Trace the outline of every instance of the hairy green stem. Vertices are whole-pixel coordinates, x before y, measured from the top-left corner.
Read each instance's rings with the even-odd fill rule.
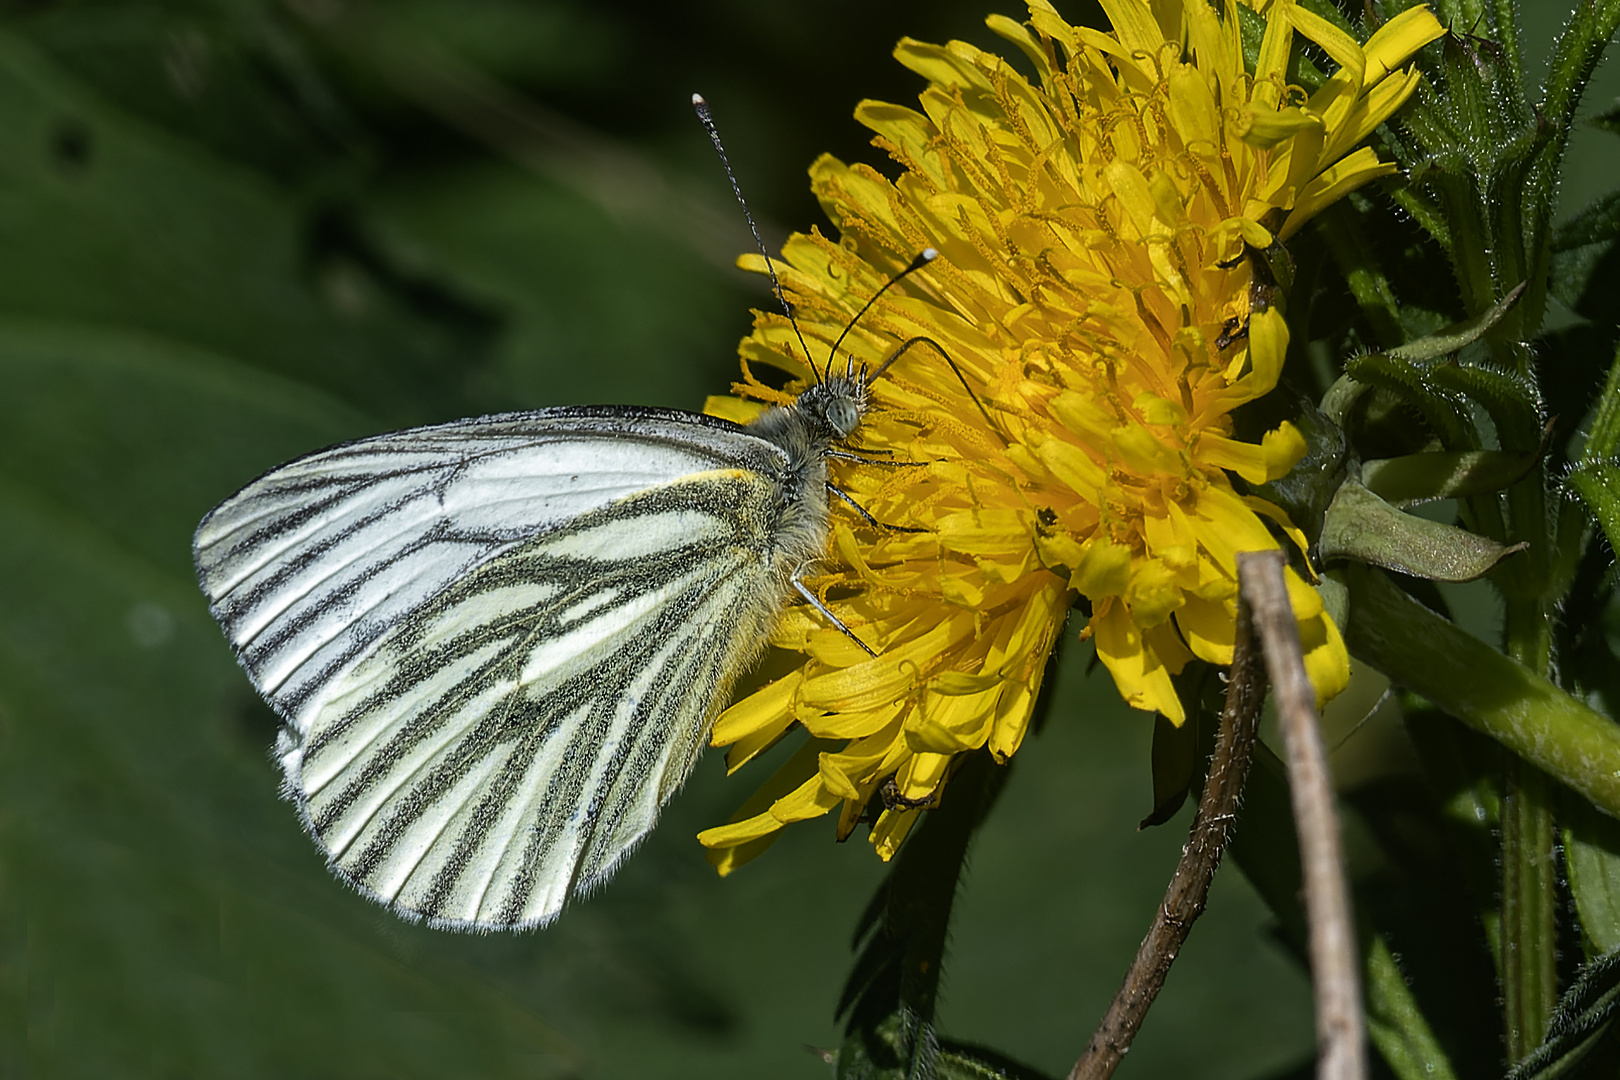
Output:
[[[1351,652],[1356,656],[1577,791],[1612,816],[1620,817],[1620,725],[1575,699],[1544,677],[1452,624],[1402,592],[1383,573],[1354,566],[1345,575],[1351,589],[1351,616],[1345,637]]]
[[[1509,1065],[1518,1063],[1543,1042],[1558,995],[1556,960],[1556,858],[1553,847],[1555,838],[1548,780],[1541,771],[1519,760],[1508,759],[1502,821],[1501,962],[1505,1043]]]

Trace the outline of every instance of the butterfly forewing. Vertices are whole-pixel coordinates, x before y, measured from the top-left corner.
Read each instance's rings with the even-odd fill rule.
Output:
[[[553,410],[406,432],[323,451],[262,477],[210,515],[197,532],[197,557],[205,591],[250,677],[288,722],[280,747],[288,788],[338,871],[373,896],[444,924],[501,927],[548,922],[571,894],[602,879],[644,833],[695,762],[720,693],[757,652],[782,599],[783,581],[771,553],[783,510],[782,451],[734,426],[684,414],[617,410]]]

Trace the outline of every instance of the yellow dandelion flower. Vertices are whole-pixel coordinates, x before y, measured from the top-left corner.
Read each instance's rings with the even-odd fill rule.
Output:
[[[962,43],[900,42],[897,58],[929,81],[918,110],[868,100],[856,112],[902,169],[896,179],[824,156],[811,169],[813,187],[842,240],[796,234],[784,247],[781,277],[805,338],[822,359],[863,302],[926,246],[942,257],[889,292],[859,322],[839,350],[873,369],[905,342],[926,337],[874,384],[859,449],[884,464],[836,461],[835,482],[887,529],[872,528],[855,510],[835,514],[833,550],[813,587],[878,655],[873,659],[808,608],[789,609],[772,643],[806,655],[802,666],[725,711],[712,732],[736,770],[798,725],[811,737],[729,824],[699,836],[722,873],[756,855],[789,823],[841,809],[839,836],[849,835],[870,805],[882,805],[870,838],[886,860],[946,782],[954,755],[986,746],[1003,762],[1022,741],[1050,653],[1076,593],[1090,600],[1089,636],[1127,703],[1184,721],[1170,678],[1193,657],[1227,665],[1234,645],[1237,553],[1276,546],[1267,521],[1300,536],[1276,506],[1234,490],[1229,472],[1257,485],[1284,475],[1305,451],[1301,435],[1286,423],[1254,445],[1234,438],[1231,411],[1274,389],[1288,341],[1281,314],[1252,304],[1255,264],[1245,253],[1286,239],[1323,206],[1394,168],[1355,146],[1414,91],[1419,75],[1396,66],[1443,31],[1426,9],[1407,10],[1361,44],[1288,0],[1272,0],[1256,72],[1244,70],[1234,9],[1221,16],[1205,1],[1103,0],[1113,34],[1069,25],[1043,0],[1029,0],[1028,23],[992,16],[988,26],[1023,52],[1034,82],[1001,57]],[[786,319],[762,314],[742,347],[741,397],[712,399],[709,411],[742,421],[815,378]],[[1319,695],[1334,695],[1348,679],[1348,655],[1315,590],[1291,577],[1291,593]],[[1315,41],[1339,69],[1309,97],[1283,78],[1294,32]],[[764,364],[798,381],[778,392],[753,375]]]

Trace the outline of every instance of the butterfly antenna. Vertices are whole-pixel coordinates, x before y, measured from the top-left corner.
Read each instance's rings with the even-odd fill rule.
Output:
[[[930,246],[919,253],[906,268],[892,277],[878,290],[868,300],[847,325],[833,345],[828,357],[826,375],[830,379],[831,367],[839,347],[848,334],[866,313],[889,288],[912,273],[924,267],[938,257],[938,251]]]
[[[791,306],[786,299],[775,270],[773,262],[745,199],[724,147],[708,103],[701,94],[693,93],[692,104],[699,119],[707,132],[724,168],[734,194],[742,209],[758,249],[764,258],[774,292],[795,333],[813,374],[817,374],[811,354],[797,323]]]
[[[1009,447],[1013,441],[997,422],[968,382],[966,377],[954,360],[938,342],[925,335],[919,335],[904,342],[873,372],[867,382],[874,381],[890,368],[898,359],[915,346],[922,345],[930,347],[943,358],[990,427]]]

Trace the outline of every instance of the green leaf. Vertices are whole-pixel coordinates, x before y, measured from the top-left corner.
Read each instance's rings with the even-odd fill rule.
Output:
[[[1597,811],[1582,800],[1568,800],[1560,810],[1560,818],[1564,827],[1565,857],[1570,888],[1578,911],[1581,930],[1590,944],[1592,955],[1611,953],[1620,948],[1620,821]]]
[[[1481,449],[1481,438],[1474,424],[1466,401],[1453,390],[1436,386],[1426,377],[1426,373],[1412,365],[1383,354],[1365,354],[1346,361],[1346,374],[1353,383],[1385,390],[1417,410],[1430,429],[1438,435],[1443,446],[1451,450]]]
[[[1392,505],[1401,507],[1503,490],[1524,477],[1540,458],[1540,452],[1464,451],[1460,452],[1430,452],[1367,461],[1362,464],[1361,480],[1368,490]]]
[[[1606,536],[1611,550],[1620,550],[1616,545],[1620,537],[1620,460],[1615,457],[1620,438],[1620,348],[1617,347],[1605,385],[1596,405],[1596,413],[1579,461],[1564,478],[1565,487],[1575,493]]]
[[[1508,1073],[1507,1080],[1575,1080],[1613,1076],[1616,1065],[1620,1063],[1620,1045],[1613,1022],[1620,1005],[1620,953],[1612,952],[1583,966],[1577,978],[1559,1002],[1553,1014],[1545,1042]]]
[[[1438,333],[1410,342],[1388,351],[1390,357],[1418,365],[1422,365],[1457,352],[1483,337],[1500,322],[1521,298],[1527,286],[1522,281],[1493,305],[1475,317],[1452,326]]]
[[[1502,879],[1500,898],[1502,1010],[1504,1018],[1507,1061],[1520,1062],[1545,1039],[1558,991],[1557,952],[1558,867],[1550,783],[1545,774],[1519,759],[1509,759],[1503,772],[1500,848]]]
[[[1419,388],[1425,411],[1441,430],[1457,429],[1465,422],[1458,409],[1462,401],[1476,402],[1489,412],[1504,446],[1515,448],[1539,445],[1543,438],[1538,389],[1530,374],[1510,369],[1499,370],[1491,365],[1445,362],[1447,358],[1483,339],[1501,324],[1527,290],[1523,281],[1479,315],[1389,351],[1381,361],[1365,356],[1348,367],[1352,375],[1388,386],[1399,383],[1410,391]],[[1399,374],[1392,365],[1409,364],[1410,371]]]
[[[1346,374],[1356,382],[1386,389],[1417,408],[1448,450],[1480,449],[1482,438],[1472,414],[1471,405],[1479,405],[1490,414],[1503,447],[1516,450],[1539,446],[1543,437],[1539,392],[1532,376],[1488,362],[1464,364],[1447,358],[1451,353],[1480,339],[1511,306],[1512,295],[1483,316],[1385,354],[1368,354],[1352,358],[1346,365]]]
[[[1596,322],[1613,325],[1619,317],[1612,306],[1609,285],[1617,275],[1615,238],[1620,237],[1620,192],[1613,192],[1594,201],[1554,232],[1548,271],[1548,292],[1574,311]]]
[[[1620,190],[1600,197],[1557,226],[1553,231],[1550,243],[1553,253],[1567,253],[1587,246],[1612,243],[1620,235]]]
[[[1508,288],[1532,277],[1526,270],[1520,195],[1534,149],[1534,119],[1516,74],[1516,59],[1490,40],[1451,35],[1442,41],[1441,84],[1426,113],[1411,116],[1408,123],[1432,157],[1432,167],[1422,174],[1422,183],[1436,190],[1450,226],[1451,250],[1466,311],[1487,311]],[[1425,115],[1439,122],[1424,125]]]
[[[1456,1075],[1448,1058],[1412,994],[1405,974],[1382,937],[1375,937],[1364,950],[1365,960],[1364,976],[1369,1039],[1399,1080],[1454,1080]]]
[[[264,152],[299,158],[275,176],[192,130],[87,87],[62,56],[96,54],[139,17],[184,44],[187,19],[255,4],[119,3],[83,5],[78,45],[65,33],[46,51],[16,39],[17,17],[0,34],[0,609],[0,972],[0,1074],[80,1076],[514,1076],[643,1075],[654,1064],[715,1076],[775,1074],[806,1021],[831,1035],[823,988],[845,965],[809,935],[780,935],[783,921],[844,920],[878,867],[824,841],[752,876],[770,903],[712,877],[691,837],[740,797],[713,759],[608,892],[542,935],[454,936],[403,923],[334,880],[277,791],[277,769],[267,755],[279,722],[251,691],[204,606],[188,555],[192,530],[209,507],[264,469],[329,443],[417,420],[594,397],[697,406],[748,321],[730,283],[660,235],[637,235],[576,199],[486,160],[502,181],[456,184],[441,130],[392,114],[435,171],[431,194],[389,170],[385,199],[342,149],[264,139]],[[744,941],[773,939],[776,961],[803,978],[786,985],[710,949],[716,924]],[[210,35],[222,113],[240,117],[244,144],[266,134],[231,88],[229,48]],[[165,94],[167,52],[131,46],[120,62],[145,64]],[[518,349],[507,298],[529,295]],[[207,113],[216,102],[206,94],[177,104]],[[567,275],[571,291],[547,297],[550,282]]]
[[[0,221],[0,289],[8,316],[118,326],[193,345],[298,380],[395,424],[429,419],[419,392],[440,403],[433,418],[475,411],[470,387],[485,365],[496,324],[492,314],[408,273],[338,204],[318,205],[131,118],[78,85],[22,41],[0,31],[0,186],[9,193]],[[61,145],[67,131],[87,147],[81,157],[63,160]]]
[[[28,38],[67,73],[132,118],[233,163],[295,184],[335,180],[339,161],[358,166],[367,137],[316,60],[293,12],[264,0],[179,5],[158,0],[129,0],[125,3],[68,5],[41,10],[24,24]]]
[[[1488,538],[1455,527],[1401,513],[1353,479],[1342,485],[1326,516],[1318,548],[1324,562],[1342,558],[1370,564],[1435,581],[1465,582],[1480,578],[1508,556],[1526,547],[1522,544],[1509,548]]]
[[[1606,381],[1596,403],[1595,415],[1587,436],[1581,455],[1583,461],[1596,461],[1607,460],[1620,451],[1620,346],[1616,346]]]
[[[1584,461],[1564,477],[1564,484],[1579,497],[1592,517],[1602,529],[1613,550],[1620,550],[1615,546],[1620,537],[1620,461],[1612,460]]]
[[[1498,367],[1492,361],[1479,364],[1443,362],[1430,366],[1425,373],[1428,384],[1436,392],[1472,402],[1484,408],[1495,426],[1498,440],[1504,448],[1514,450],[1540,447],[1543,439],[1544,425],[1540,410],[1539,391],[1533,376],[1505,366]]]
[[[1574,118],[1592,73],[1620,27],[1620,0],[1582,0],[1572,11],[1568,22],[1555,41],[1541,100],[1538,108],[1547,132],[1547,144],[1540,155],[1551,167],[1546,170],[1549,182],[1556,179],[1556,168],[1573,127]],[[1595,121],[1601,124],[1604,116]]]
[[[903,1080],[908,1074],[888,1062],[900,1061],[904,1054],[905,1023],[899,1013],[884,1019],[870,1035],[852,1031],[836,1055],[837,1077],[841,1080]],[[941,1041],[935,1046],[932,1057],[932,1075],[938,1080],[1048,1080],[1046,1075],[993,1051],[963,1043]]]
[[[195,590],[186,552],[191,523],[208,502],[208,477],[241,468],[280,440],[323,442],[343,432],[343,409],[307,409],[309,397],[250,371],[240,382],[144,342],[135,364],[89,363],[61,372],[56,394],[37,376],[29,399],[0,395],[10,415],[40,414],[33,424],[0,424],[0,560],[0,709],[5,725],[5,754],[0,756],[6,913],[26,925],[26,984],[0,987],[0,1013],[32,1016],[46,1037],[27,1041],[29,1071],[54,1072],[67,1063],[81,1075],[150,1075],[154,1056],[192,1074],[424,1075],[465,1068],[506,1076],[541,1057],[565,1069],[581,1055],[572,1041],[520,1002],[506,1000],[458,965],[429,961],[403,966],[395,947],[370,930],[374,914],[326,877],[274,790],[264,754],[277,722],[252,700]],[[12,352],[0,354],[0,383],[15,384],[19,362],[49,375],[66,357],[17,347],[51,337],[11,337]],[[166,447],[188,464],[177,476],[167,472],[155,447]],[[107,425],[96,413],[117,403],[123,424]],[[368,1032],[359,1040],[336,1038],[331,1024]],[[423,1014],[446,1017],[443,1026],[405,1019]],[[110,509],[94,506],[99,495],[119,500]]]
[[[1157,826],[1171,820],[1185,802],[1191,785],[1199,774],[1198,733],[1198,713],[1190,712],[1186,721],[1179,727],[1161,714],[1155,714],[1152,754],[1153,808],[1138,828]]]
[[[189,542],[191,528],[220,496],[263,470],[309,449],[372,432],[377,422],[330,396],[213,353],[147,335],[71,323],[45,323],[0,318],[0,426],[0,446],[6,473],[35,491],[46,492],[64,510],[189,585],[193,576]]]
[[[1530,253],[1524,277],[1538,285],[1544,281],[1549,249],[1546,241],[1550,233],[1563,162],[1577,110],[1596,65],[1620,27],[1620,0],[1583,0],[1573,9],[1567,25],[1555,40],[1538,107],[1537,148],[1524,184],[1525,220],[1523,239]],[[1544,295],[1534,295],[1528,305],[1531,327],[1539,325],[1545,302]]]

